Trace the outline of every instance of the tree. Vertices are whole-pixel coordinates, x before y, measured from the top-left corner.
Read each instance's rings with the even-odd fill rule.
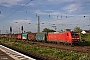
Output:
[[[79,34],[82,30],[83,29],[79,29],[81,28],[76,26],[74,29],[75,32],[79,32]]]
[[[57,32],[54,30],[52,30],[48,28],[44,28],[42,32]]]
[[[26,33],[33,33],[31,31],[27,31]]]
[[[59,32],[64,32],[64,30],[60,29],[62,30],[58,31]]]

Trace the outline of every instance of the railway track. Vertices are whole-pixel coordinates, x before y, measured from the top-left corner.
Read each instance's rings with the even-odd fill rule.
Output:
[[[0,45],[0,50],[2,51],[11,57],[15,60],[37,60],[33,58],[32,58],[18,52],[6,47],[2,45]],[[7,58],[1,58],[1,60],[7,60]]]
[[[36,42],[34,43],[40,46],[45,47],[55,48],[63,50],[67,50],[74,51],[80,53],[85,53],[90,54],[90,46],[75,46],[71,47],[70,45],[66,45],[58,44],[48,43]]]

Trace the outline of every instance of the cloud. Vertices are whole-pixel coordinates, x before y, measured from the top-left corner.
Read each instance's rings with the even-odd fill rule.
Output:
[[[72,2],[74,0],[49,0],[47,1],[54,2]]]
[[[49,12],[53,12],[55,10],[45,10],[43,11]]]
[[[54,11],[54,12],[49,13],[52,15],[58,15],[62,13],[58,11]]]
[[[68,5],[62,9],[66,11],[69,13],[76,11],[79,9],[80,9],[80,4],[70,4]]]
[[[51,4],[55,5],[59,6],[57,5],[64,6],[62,5],[67,5],[67,3],[71,3],[76,1],[74,0],[48,0],[48,3],[47,4],[51,5]]]
[[[0,14],[0,16],[4,16],[2,15]]]
[[[36,13],[38,15],[45,15],[49,16],[49,14],[51,19],[57,19],[57,16],[61,16],[61,14],[63,14],[63,17],[65,15],[66,17],[66,15],[60,12],[59,11],[49,10],[39,11],[41,10],[35,10],[34,13]],[[49,19],[50,18],[47,19],[48,21]]]
[[[20,2],[24,0],[0,0],[0,4],[7,7],[12,7],[10,6],[16,5]]]
[[[33,12],[41,15],[50,15],[48,14],[53,15],[57,15],[61,14],[61,12],[52,10],[46,10],[42,11],[38,10],[36,10]]]
[[[39,10],[35,10],[34,13],[41,14],[46,14],[44,13]]]
[[[22,25],[24,27],[24,31],[28,32],[26,31],[36,32],[37,27],[36,22],[32,22],[31,19],[23,20],[24,19],[20,19],[16,20],[12,20],[10,24],[12,25],[14,33],[17,33],[15,31],[19,32],[19,27],[20,29]],[[17,22],[17,23],[16,24],[16,22]],[[29,25],[29,23],[30,23],[30,24]],[[21,32],[21,31],[20,30],[20,32]]]
[[[33,6],[33,7],[37,5],[38,4],[35,4],[32,2],[26,5],[25,4],[25,3],[20,4],[18,5],[25,6],[23,5],[28,6]]]

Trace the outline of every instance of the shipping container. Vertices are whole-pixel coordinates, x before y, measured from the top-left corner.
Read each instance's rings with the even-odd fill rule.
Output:
[[[39,41],[45,41],[46,39],[46,33],[36,33],[36,40]]]
[[[28,33],[23,33],[22,35],[22,39],[25,40],[27,40],[27,37]]]
[[[22,34],[17,34],[17,39],[21,40],[22,38]]]
[[[28,33],[28,40],[31,41],[35,41],[35,39],[36,33]]]
[[[9,38],[9,34],[1,34],[2,39],[4,36],[5,38]]]
[[[18,34],[12,34],[12,36],[11,37],[15,39],[17,39]]]

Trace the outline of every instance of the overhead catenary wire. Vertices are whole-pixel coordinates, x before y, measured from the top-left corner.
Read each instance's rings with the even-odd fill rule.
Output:
[[[0,6],[1,7],[10,9],[17,10],[17,9],[9,7],[4,6]]]
[[[68,16],[68,18],[64,17],[64,19],[60,18],[60,19],[50,20],[50,21],[48,21],[47,23],[46,22],[42,22],[46,24],[52,24],[53,25],[54,24],[54,25],[58,25],[59,26],[60,25],[64,26],[65,25],[66,26],[66,25],[72,25],[72,22],[81,22],[81,21],[88,21],[88,18],[85,18],[86,16],[85,15],[78,15],[79,16],[73,15],[73,17],[79,17],[80,16],[82,17],[82,19],[80,18],[80,20],[78,21],[77,20],[69,21],[69,23],[60,23],[61,24],[51,23],[50,21],[60,21],[65,19],[69,19],[69,17],[71,17],[71,15],[69,16],[67,14],[66,16]],[[73,25],[79,25],[79,23]],[[50,17],[52,16],[49,13]],[[62,17],[62,15],[61,16]],[[64,16],[65,16],[65,15]],[[88,16],[89,17],[89,16]],[[89,26],[89,25],[88,25]]]
[[[18,11],[30,3],[32,3],[30,2],[34,0],[31,0],[24,5],[12,13],[6,17],[4,19],[0,20],[0,22],[6,19]]]

